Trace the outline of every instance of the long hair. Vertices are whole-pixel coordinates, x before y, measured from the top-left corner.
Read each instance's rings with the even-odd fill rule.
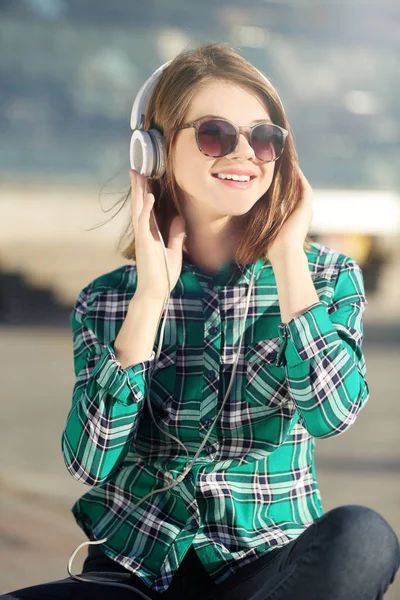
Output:
[[[195,49],[186,49],[179,53],[162,73],[150,98],[145,118],[145,129],[155,128],[162,132],[165,146],[166,170],[161,178],[149,181],[149,187],[155,197],[153,209],[165,245],[167,245],[170,223],[177,214],[183,216],[173,174],[172,153],[175,135],[179,126],[184,123],[192,100],[199,89],[214,80],[234,82],[255,94],[262,100],[273,122],[289,131],[283,153],[276,162],[273,179],[268,190],[245,215],[232,216],[232,225],[240,227],[241,235],[235,257],[239,264],[247,265],[262,257],[268,260],[268,248],[277,236],[282,226],[295,208],[299,197],[300,187],[297,173],[298,161],[288,120],[277,92],[269,80],[263,78],[255,67],[226,43],[207,43]],[[118,242],[118,249],[124,258],[136,261],[134,233],[131,216]],[[310,238],[307,234],[303,247],[309,249]],[[130,199],[130,188],[123,201]]]

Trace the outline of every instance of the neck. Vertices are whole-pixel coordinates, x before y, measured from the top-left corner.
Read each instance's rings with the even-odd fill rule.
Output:
[[[188,228],[186,240],[183,249],[188,256],[190,261],[200,267],[207,272],[214,273],[226,262],[233,259],[235,256],[239,239],[238,232],[224,230],[221,232],[215,233],[210,230],[201,232]]]

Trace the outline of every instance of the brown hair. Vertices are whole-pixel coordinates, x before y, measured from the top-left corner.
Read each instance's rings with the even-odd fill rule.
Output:
[[[288,121],[283,107],[278,95],[272,84],[260,74],[255,67],[226,43],[207,43],[195,49],[186,49],[177,55],[163,72],[157,82],[148,104],[144,125],[145,129],[155,128],[162,132],[165,146],[166,170],[161,179],[149,180],[149,186],[155,197],[153,209],[165,244],[167,246],[170,223],[176,214],[183,215],[175,187],[171,157],[175,134],[179,126],[183,124],[191,102],[196,92],[210,81],[217,79],[236,83],[250,90],[261,98],[267,109],[273,122],[289,131],[283,153],[277,161],[272,182],[268,190],[245,215],[233,216],[232,219],[243,233],[234,258],[242,265],[251,264],[261,257],[267,259],[269,245],[273,242],[284,223],[296,207],[300,188],[297,172],[298,160]],[[124,258],[136,260],[134,235],[131,217],[120,238],[118,248]],[[307,234],[303,247],[309,249],[310,238]],[[130,188],[123,200],[127,201],[130,195]],[[285,211],[280,210],[283,201]]]

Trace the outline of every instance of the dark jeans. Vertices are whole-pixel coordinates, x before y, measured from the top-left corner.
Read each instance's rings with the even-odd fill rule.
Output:
[[[218,586],[209,577],[192,547],[187,553],[168,590],[163,594],[152,591],[137,577],[104,555],[97,546],[92,546],[83,568],[84,577],[112,578],[117,581],[132,584],[153,599],[173,600],[196,600],[376,600],[381,599],[394,579],[400,564],[400,550],[398,538],[391,527],[379,513],[367,507],[356,505],[344,505],[331,510],[318,519],[297,538],[286,545],[266,554],[251,564],[244,566]],[[142,598],[137,592],[97,584],[78,582],[68,579],[35,586],[8,593],[0,597],[4,600],[10,599],[53,600],[57,599],[92,600],[138,600]]]

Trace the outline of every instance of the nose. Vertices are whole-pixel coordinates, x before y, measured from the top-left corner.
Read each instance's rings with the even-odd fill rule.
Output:
[[[228,156],[232,158],[242,158],[247,160],[256,158],[254,151],[249,142],[248,132],[240,132],[239,139],[236,147]]]

